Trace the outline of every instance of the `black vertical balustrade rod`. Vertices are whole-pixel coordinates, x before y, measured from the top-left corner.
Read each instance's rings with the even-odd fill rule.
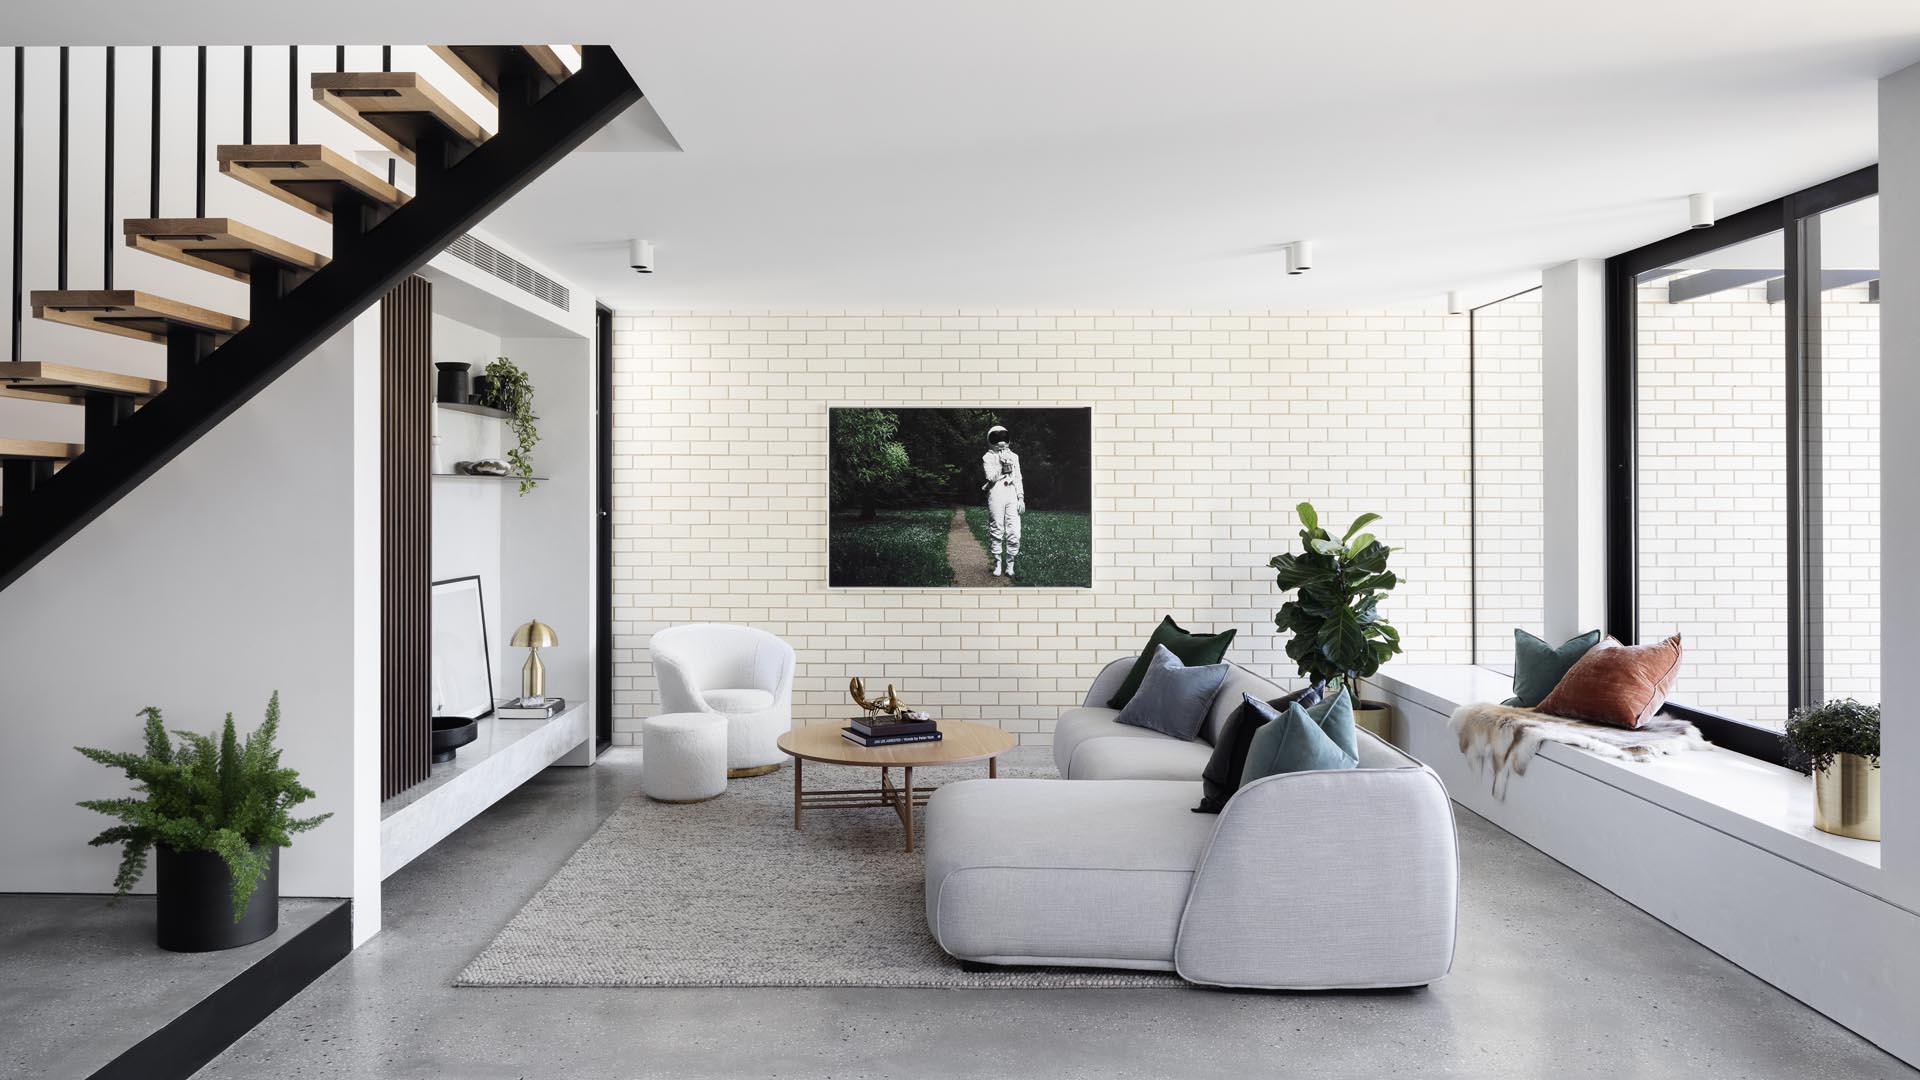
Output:
[[[288,144],[299,144],[299,109],[298,76],[299,67],[298,54],[298,46],[289,46],[289,72],[288,76],[289,108]]]
[[[253,48],[246,45],[243,49],[242,92],[242,143],[251,145],[253,141],[252,133],[253,127]]]
[[[105,56],[104,152],[103,165],[103,289],[112,290],[114,285],[114,200],[116,127],[115,123],[116,103],[116,52],[114,46],[107,46]]]
[[[24,48],[16,46],[14,52],[14,130],[13,137],[11,285],[12,290],[11,331],[11,359],[16,362],[22,361],[23,292],[21,279],[23,271],[24,179]]]
[[[196,206],[195,217],[206,217],[207,91],[207,46],[199,46],[197,52],[197,107],[196,130]]]
[[[337,44],[335,52],[336,73],[344,73],[346,61],[346,46]]]
[[[59,51],[58,136],[57,147],[57,289],[66,290],[68,285],[69,151],[69,48],[62,46]]]
[[[161,141],[162,119],[161,102],[162,92],[162,47],[152,46],[150,107],[151,111],[150,142],[151,165],[150,182],[150,217],[156,218],[160,217],[161,187]]]
[[[392,48],[389,44],[382,47],[382,72],[390,72],[392,69]]]

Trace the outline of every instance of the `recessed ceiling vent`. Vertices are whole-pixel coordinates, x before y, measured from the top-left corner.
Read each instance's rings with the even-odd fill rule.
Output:
[[[570,310],[570,290],[552,279],[469,234],[465,234],[453,241],[447,249],[449,253],[485,272],[564,311]]]

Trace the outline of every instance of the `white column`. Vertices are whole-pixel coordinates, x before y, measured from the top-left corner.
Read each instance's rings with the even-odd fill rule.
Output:
[[[1543,370],[1543,573],[1544,627],[1548,640],[1555,643],[1603,625],[1605,605],[1605,263],[1596,259],[1578,259],[1549,268],[1542,276]]]
[[[1882,863],[1888,897],[1912,909],[1920,909],[1920,662],[1920,582],[1909,563],[1920,528],[1920,460],[1920,424],[1896,422],[1920,409],[1920,64],[1881,79],[1879,101],[1881,257],[1882,415],[1894,421],[1882,425],[1882,561],[1883,840]]]

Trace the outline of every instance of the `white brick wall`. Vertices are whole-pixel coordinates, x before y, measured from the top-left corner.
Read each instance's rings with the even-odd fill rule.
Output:
[[[1469,661],[1466,342],[1464,317],[1343,313],[1205,315],[1078,313],[746,315],[621,314],[615,317],[615,739],[627,743],[658,699],[645,647],[655,628],[695,620],[746,622],[783,635],[799,652],[796,714],[804,719],[844,715],[847,678],[896,683],[902,696],[945,717],[986,720],[1043,745],[1059,712],[1075,705],[1102,663],[1136,651],[1162,614],[1193,627],[1240,629],[1232,657],[1272,676],[1292,676],[1270,621],[1278,602],[1266,560],[1296,542],[1293,504],[1310,499],[1336,523],[1368,509],[1388,516],[1379,529],[1405,582],[1388,607],[1414,663]],[[996,403],[1094,406],[1094,589],[1090,591],[830,591],[825,587],[826,409],[828,405]]]
[[[1778,726],[1787,713],[1787,653],[1784,305],[1766,303],[1764,286],[1727,291],[1679,305],[1668,304],[1666,282],[1643,286],[1640,297],[1639,428],[1640,598],[1643,641],[1679,631],[1686,637],[1686,658],[1673,697],[1689,704]],[[1824,406],[1826,571],[1826,698],[1850,695],[1878,701],[1878,310],[1861,286],[1826,293]]]
[[[1474,310],[1472,317],[1475,501],[1474,506],[1475,662],[1510,674],[1514,652],[1513,631],[1519,627],[1539,636],[1543,631],[1543,341],[1540,291],[1535,290]]]

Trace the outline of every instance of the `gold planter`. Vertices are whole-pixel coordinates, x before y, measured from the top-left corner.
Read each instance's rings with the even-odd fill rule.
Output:
[[[1816,815],[1815,824],[1818,829],[1841,836],[1874,841],[1881,840],[1881,812],[1880,771],[1872,758],[1842,752],[1824,769],[1815,774]]]
[[[1360,701],[1355,704],[1354,713],[1356,726],[1368,731],[1384,741],[1392,745],[1392,709],[1390,704],[1384,702],[1368,701]]]

